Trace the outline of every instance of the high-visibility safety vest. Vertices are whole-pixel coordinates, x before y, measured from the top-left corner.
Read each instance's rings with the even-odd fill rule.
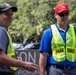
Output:
[[[8,32],[2,27],[0,28],[3,28],[6,32],[8,36],[9,40],[9,42],[8,47],[6,52],[8,56],[16,59],[17,57],[12,44],[12,40]],[[14,71],[18,70],[18,68],[17,67],[13,67],[9,66],[9,70],[10,69]]]
[[[52,53],[53,59],[57,62],[61,62],[67,60],[71,62],[74,62],[76,59],[76,43],[75,42],[76,38],[75,34],[74,27],[73,25],[69,25],[69,28],[67,32],[66,33],[66,37],[65,35],[66,39],[66,41],[65,43],[59,32],[57,28],[56,29],[56,25],[51,25],[52,33],[53,37],[51,43]]]

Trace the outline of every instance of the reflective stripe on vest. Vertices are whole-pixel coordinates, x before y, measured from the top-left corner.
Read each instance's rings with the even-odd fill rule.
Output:
[[[56,62],[61,62],[67,60],[71,62],[74,62],[76,59],[76,47],[75,38],[76,40],[75,35],[74,26],[72,25],[70,25],[68,31],[66,33],[66,37],[65,35],[66,39],[66,43],[65,43],[58,30],[55,25],[51,25],[52,33],[53,37],[51,43],[52,52],[53,58]]]
[[[9,42],[7,50],[7,55],[11,57],[16,59],[17,58],[13,47],[12,45],[12,41],[10,36],[8,32],[6,30],[9,40]],[[15,71],[19,68],[15,67],[12,67],[10,66],[9,68],[14,71]]]

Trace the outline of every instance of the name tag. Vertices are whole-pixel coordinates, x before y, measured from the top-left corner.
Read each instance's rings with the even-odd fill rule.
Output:
[[[75,53],[75,49],[69,48],[67,48],[67,52],[70,53]]]
[[[64,48],[58,48],[60,49],[56,49],[56,53],[60,53],[64,52]]]

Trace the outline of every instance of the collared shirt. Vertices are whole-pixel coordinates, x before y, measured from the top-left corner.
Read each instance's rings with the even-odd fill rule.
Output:
[[[8,36],[6,32],[8,30],[7,27],[4,26],[5,26],[0,24],[0,50],[3,50],[6,53],[7,48],[9,43],[9,39],[8,39]],[[9,69],[7,66],[0,63],[0,72],[10,72],[13,73],[14,72]],[[3,28],[5,28],[3,29]],[[4,29],[6,29],[4,30]],[[5,31],[5,30],[7,30]]]
[[[59,63],[55,61],[54,60],[52,56],[52,53],[51,50],[52,52],[51,47],[50,43],[51,45],[52,36],[52,32],[51,28],[47,28],[49,29],[45,30],[41,40],[41,42],[39,51],[41,52],[45,52],[49,53],[47,61],[48,64],[56,64],[62,66],[76,66],[76,61],[73,63],[66,60],[67,61],[59,62]],[[66,33],[69,27],[69,24],[67,27],[66,31],[61,30],[63,29],[58,28],[57,24],[56,26],[60,34],[64,41],[65,43],[66,41]],[[75,34],[76,32],[76,26],[75,28]]]

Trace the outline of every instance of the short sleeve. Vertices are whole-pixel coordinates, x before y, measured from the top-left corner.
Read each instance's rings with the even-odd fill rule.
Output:
[[[6,50],[8,46],[8,37],[6,31],[2,28],[0,28],[0,50],[2,50],[6,51]]]
[[[48,28],[48,29],[44,31],[41,41],[39,51],[42,52],[51,52],[51,45],[52,33],[51,28]]]

